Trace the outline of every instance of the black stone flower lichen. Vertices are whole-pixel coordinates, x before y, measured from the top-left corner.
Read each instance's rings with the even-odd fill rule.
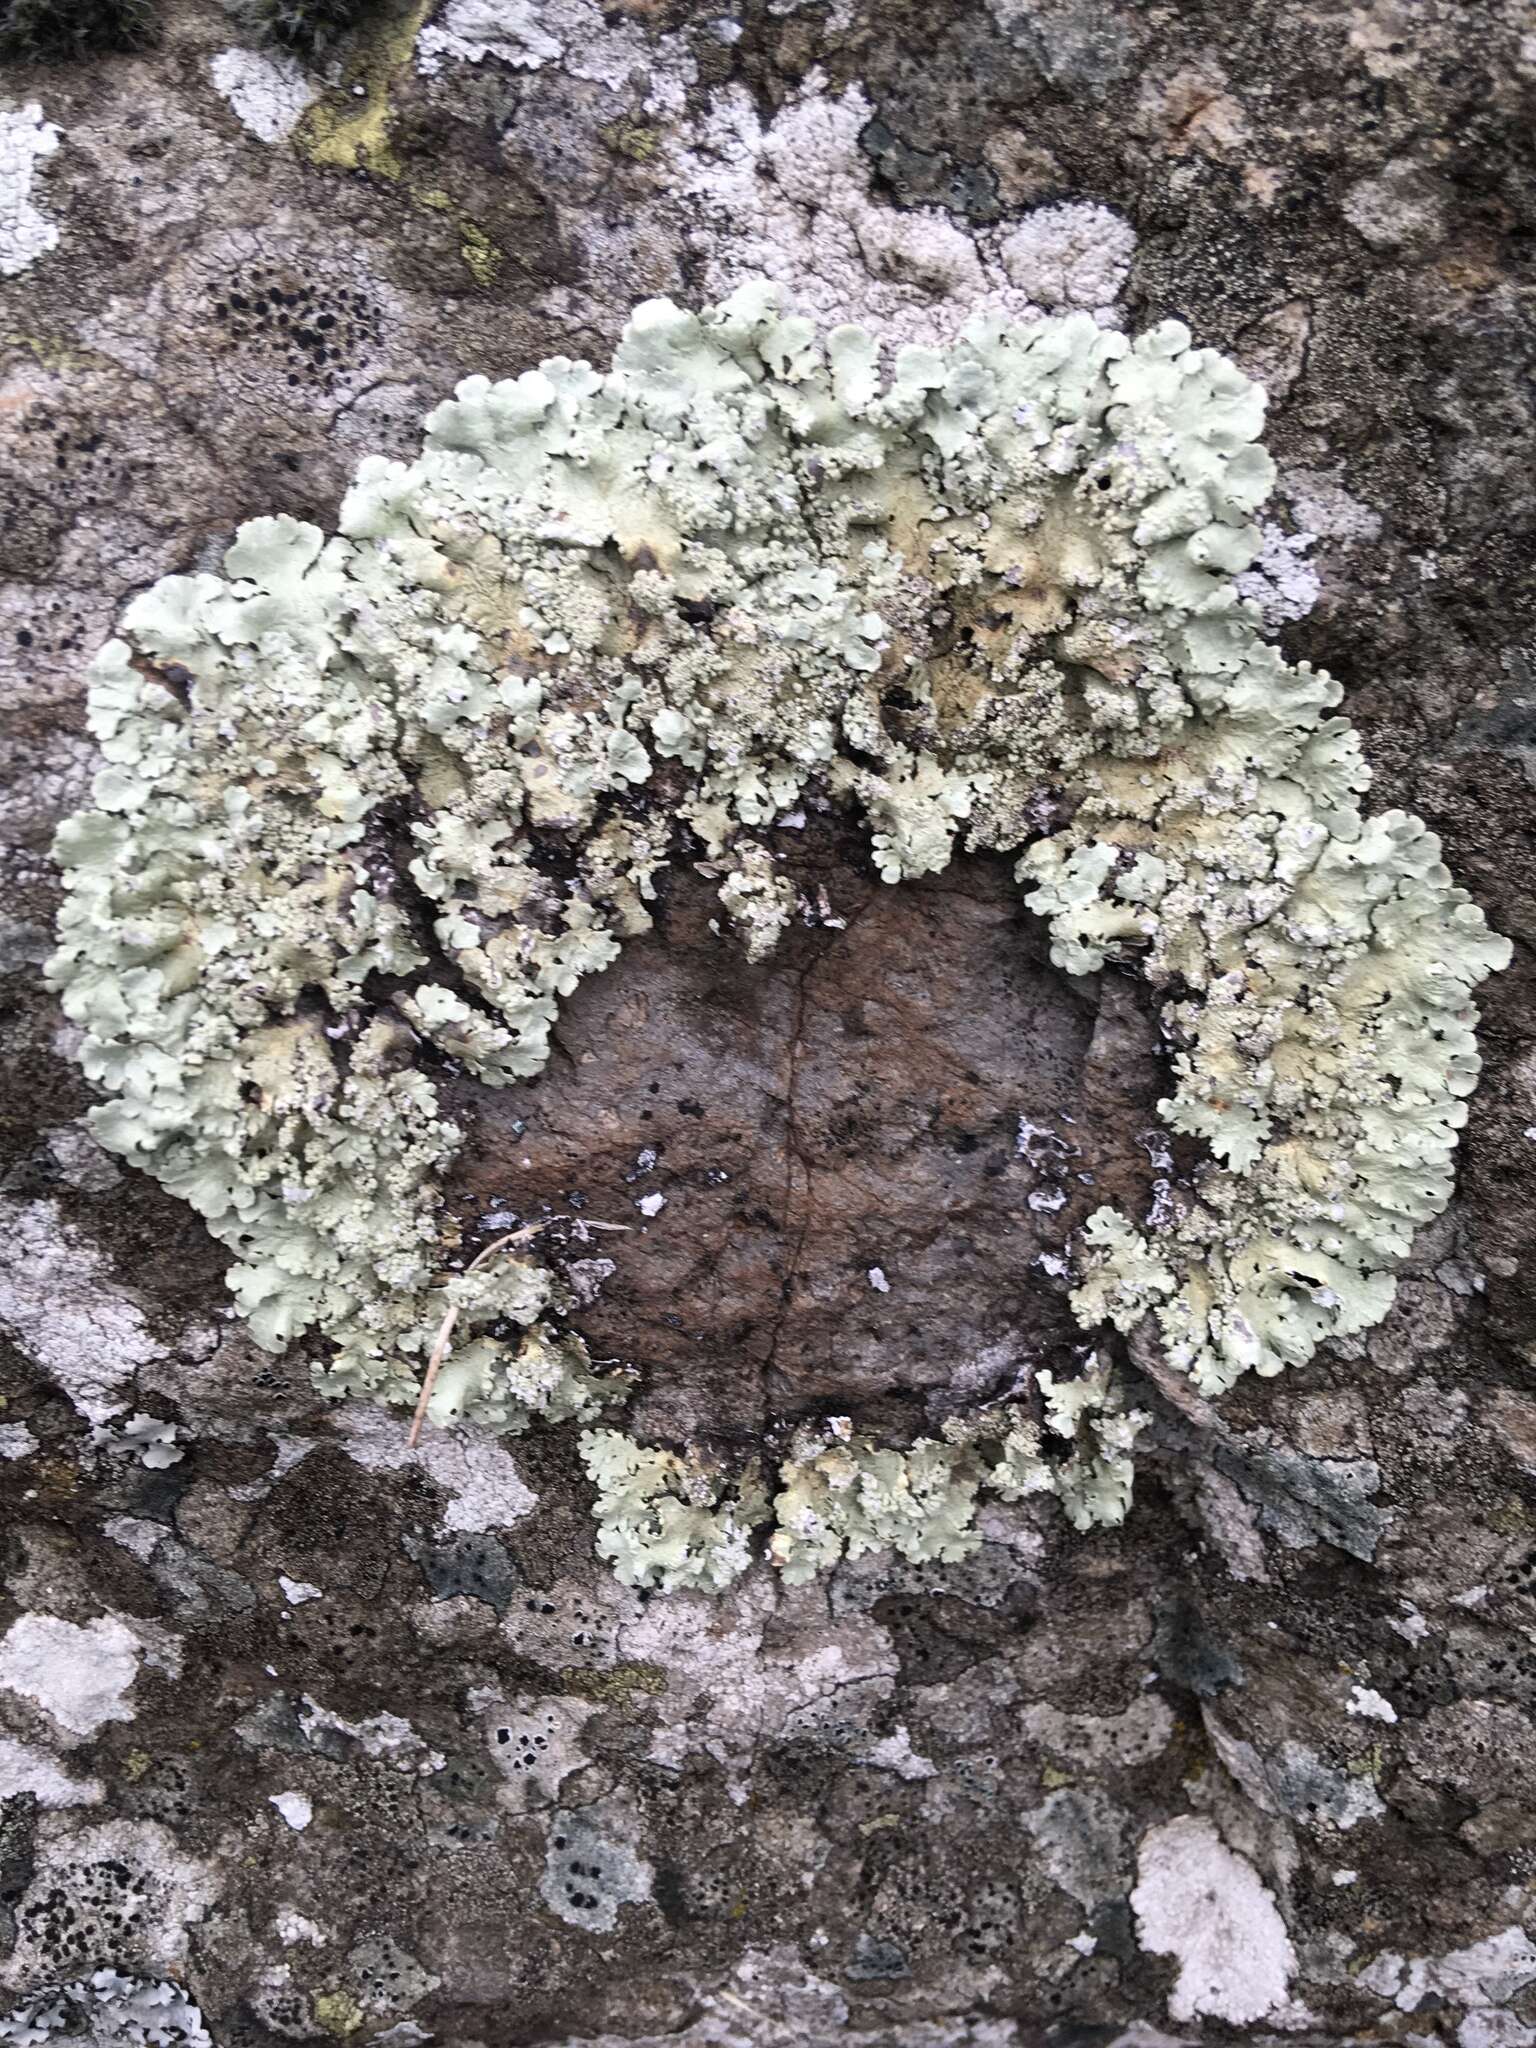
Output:
[[[126,53],[150,47],[159,41],[158,9],[148,0],[0,0],[0,59],[23,63],[61,63],[101,54]]]

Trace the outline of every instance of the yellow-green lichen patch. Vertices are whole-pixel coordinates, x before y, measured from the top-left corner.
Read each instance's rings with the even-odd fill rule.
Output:
[[[466,219],[459,222],[460,250],[464,262],[479,285],[488,288],[493,282],[501,267],[503,259],[502,253],[483,230],[473,222]]]
[[[303,118],[295,138],[301,153],[316,165],[347,170],[365,170],[393,181],[401,178],[403,167],[390,140],[393,117],[392,95],[396,81],[410,63],[417,35],[431,11],[432,0],[411,0],[408,6],[396,7],[372,33],[349,71],[344,85],[317,102]]]
[[[657,875],[683,843],[705,852],[730,925],[754,959],[772,952],[789,904],[759,834],[810,792],[855,809],[887,881],[940,871],[958,844],[1007,852],[1065,970],[1135,969],[1159,991],[1172,1054],[1164,1120],[1210,1149],[1193,1202],[1155,1229],[1101,1208],[1081,1236],[1074,1309],[1087,1332],[1155,1319],[1170,1360],[1208,1394],[1381,1319],[1415,1226],[1445,1207],[1455,1138],[1477,1070],[1471,990],[1506,957],[1416,818],[1358,808],[1368,775],[1330,677],[1282,659],[1237,591],[1271,479],[1260,390],[1171,321],[1132,341],[1079,315],[1020,326],[980,317],[950,349],[904,346],[887,366],[875,337],[849,326],[821,335],[765,286],[697,315],[654,301],[636,310],[608,374],[560,357],[505,383],[470,377],[432,415],[416,462],[364,461],[332,538],[288,518],[251,521],[216,574],[168,577],[135,602],[95,666],[91,718],[105,757],[91,809],[59,833],[69,885],[52,972],[104,1093],[97,1135],[194,1204],[237,1257],[230,1283],[260,1342],[276,1347],[313,1327],[334,1343],[323,1390],[410,1403],[448,1307],[456,1320],[430,1413],[512,1430],[575,1417],[599,1499],[599,1549],[632,1584],[723,1587],[765,1546],[788,1578],[877,1546],[920,1560],[964,1555],[982,1498],[1049,1492],[1081,1528],[1125,1513],[1137,1430],[1103,1354],[905,1448],[867,1442],[834,1419],[744,1474],[595,1425],[628,1385],[598,1373],[560,1318],[570,1302],[531,1248],[474,1273],[444,1274],[457,1233],[439,1184],[460,1143],[430,1079],[434,1061],[501,1088],[540,1071],[561,1000],[648,925]]]
[[[317,1994],[312,2003],[316,2020],[325,2031],[339,2039],[345,2039],[356,2033],[365,2023],[367,2014],[355,1996],[344,1988]]]
[[[661,148],[662,136],[658,129],[625,118],[614,122],[601,131],[603,140],[614,154],[643,165],[653,159]]]
[[[628,1708],[638,1699],[660,1696],[667,1690],[666,1674],[659,1666],[647,1663],[622,1663],[610,1669],[595,1671],[566,1666],[559,1674],[564,1691],[600,1705]]]

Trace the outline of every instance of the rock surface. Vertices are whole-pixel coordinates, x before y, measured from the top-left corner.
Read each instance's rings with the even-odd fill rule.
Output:
[[[7,1551],[0,1658],[0,2007],[76,1981],[49,2030],[140,2038],[533,2044],[1009,2044],[1228,2039],[1536,2044],[1536,1380],[1533,861],[1530,44],[1516,8],[1376,4],[1166,12],[1029,0],[963,7],[755,4],[736,12],[576,0],[464,0],[373,12],[307,65],[206,0],[162,8],[159,45],[0,77],[0,677],[8,712],[0,934],[6,1064],[0,1447]],[[37,982],[55,900],[48,835],[86,791],[82,666],[134,590],[213,559],[239,519],[278,510],[326,523],[359,456],[407,452],[426,408],[468,370],[507,375],[552,352],[605,356],[631,303],[659,290],[698,301],[765,267],[827,312],[942,335],[977,302],[1114,308],[1129,327],[1174,314],[1268,382],[1281,484],[1254,589],[1292,653],[1339,674],[1387,803],[1420,811],[1518,958],[1484,993],[1484,1059],[1452,1212],[1423,1235],[1388,1323],[1280,1381],[1240,1385],[1215,1414],[1140,1353],[1158,1433],[1124,1528],[1078,1538],[1054,1511],[992,1510],[975,1559],[921,1570],[870,1558],[793,1592],[758,1568],[724,1600],[626,1594],[592,1559],[588,1490],[566,1431],[514,1443],[438,1433],[409,1455],[398,1417],[317,1406],[302,1355],[272,1361],[228,1318],[219,1254],[191,1214],[94,1147],[65,1026]],[[1142,1144],[1161,1086],[1149,1017],[1127,983],[1061,977],[998,864],[962,860],[933,882],[883,889],[855,838],[816,814],[778,836],[805,915],[777,957],[750,970],[711,934],[708,884],[674,876],[657,930],[569,1004],[554,1064],[518,1097],[480,1098],[461,1172],[476,1198],[633,1225],[587,1246],[592,1348],[638,1366],[642,1427],[730,1435],[832,1408],[902,1432],[1071,1336],[1050,1262],[1085,1207],[1121,1188],[1143,1206],[1158,1168]],[[1022,1126],[1081,1145],[1063,1179]]]

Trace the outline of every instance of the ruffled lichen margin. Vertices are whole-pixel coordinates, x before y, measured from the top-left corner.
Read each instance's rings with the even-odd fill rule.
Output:
[[[133,602],[93,668],[90,719],[105,758],[89,809],[58,833],[68,885],[51,972],[106,1101],[91,1114],[98,1137],[194,1206],[235,1257],[229,1283],[259,1342],[276,1350],[313,1328],[333,1344],[321,1391],[410,1404],[447,1305],[458,1315],[430,1412],[512,1431],[574,1417],[598,1496],[599,1548],[631,1584],[724,1586],[760,1538],[790,1579],[869,1547],[951,1558],[974,1545],[977,1500],[1050,1491],[1080,1528],[1125,1514],[1137,1430],[1102,1344],[1075,1379],[1050,1375],[908,1447],[879,1447],[836,1422],[805,1426],[777,1464],[729,1473],[701,1447],[651,1448],[596,1423],[628,1387],[587,1358],[556,1272],[523,1243],[469,1272],[440,1184],[460,1142],[430,1075],[445,1059],[494,1088],[538,1073],[560,1001],[647,925],[658,870],[684,844],[715,866],[724,914],[754,959],[770,953],[794,902],[758,833],[811,790],[858,808],[886,881],[942,870],[957,844],[1007,852],[1065,970],[1134,969],[1160,994],[1173,1079],[1161,1116],[1210,1150],[1192,1200],[1155,1232],[1102,1207],[1082,1231],[1072,1309],[1088,1333],[1155,1319],[1169,1364],[1212,1395],[1249,1370],[1269,1375],[1385,1315],[1414,1229],[1447,1204],[1454,1143],[1478,1069],[1470,991],[1507,957],[1417,818],[1357,808],[1369,777],[1329,676],[1283,660],[1234,586],[1261,540],[1251,517],[1271,488],[1261,389],[1171,321],[1132,341],[1082,315],[1017,326],[979,318],[951,348],[902,347],[887,372],[876,338],[849,326],[823,336],[758,285],[697,316],[661,300],[637,308],[608,375],[561,358],[502,384],[472,377],[430,415],[416,462],[364,461],[331,538],[286,516],[247,523],[216,574],[168,577]]]

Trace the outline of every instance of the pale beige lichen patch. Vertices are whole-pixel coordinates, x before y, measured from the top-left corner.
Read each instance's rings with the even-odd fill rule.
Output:
[[[52,971],[106,1101],[96,1135],[194,1204],[236,1256],[229,1283],[263,1345],[318,1328],[336,1344],[323,1391],[409,1404],[436,1349],[429,1415],[517,1432],[537,1420],[593,1423],[628,1391],[560,1321],[574,1299],[527,1243],[471,1270],[440,1189],[461,1135],[440,1113],[433,1062],[502,1088],[541,1070],[561,1001],[648,925],[657,876],[682,845],[703,853],[750,956],[768,954],[792,907],[760,832],[812,794],[859,811],[886,881],[939,872],[959,845],[1008,852],[1067,972],[1136,968],[1161,992],[1172,1053],[1164,1121],[1210,1149],[1192,1203],[1151,1232],[1101,1208],[1082,1234],[1073,1307],[1086,1330],[1157,1320],[1169,1363],[1209,1394],[1381,1319],[1415,1226],[1441,1210],[1477,1061],[1469,992],[1505,956],[1416,818],[1358,809],[1369,777],[1329,676],[1284,662],[1237,586],[1263,545],[1253,516],[1273,484],[1259,388],[1171,321],[1132,341],[1082,314],[1018,325],[984,314],[953,347],[897,349],[852,326],[823,335],[763,285],[696,316],[661,300],[637,308],[608,374],[561,357],[501,384],[473,376],[431,414],[416,462],[364,461],[332,538],[287,517],[250,521],[215,574],[169,577],[136,600],[95,666],[91,718],[105,758],[95,802],[58,835],[69,884]],[[699,1448],[659,1449],[589,1425],[581,1450],[599,1490],[600,1549],[631,1584],[721,1587],[741,1573],[770,1522],[769,1555],[790,1580],[869,1548],[956,1559],[975,1546],[978,1501],[1051,1494],[1080,1528],[1125,1514],[1137,1431],[1105,1356],[1085,1353],[1075,1377],[1052,1376],[905,1449],[865,1441],[836,1419],[797,1438],[775,1469],[724,1470]]]

